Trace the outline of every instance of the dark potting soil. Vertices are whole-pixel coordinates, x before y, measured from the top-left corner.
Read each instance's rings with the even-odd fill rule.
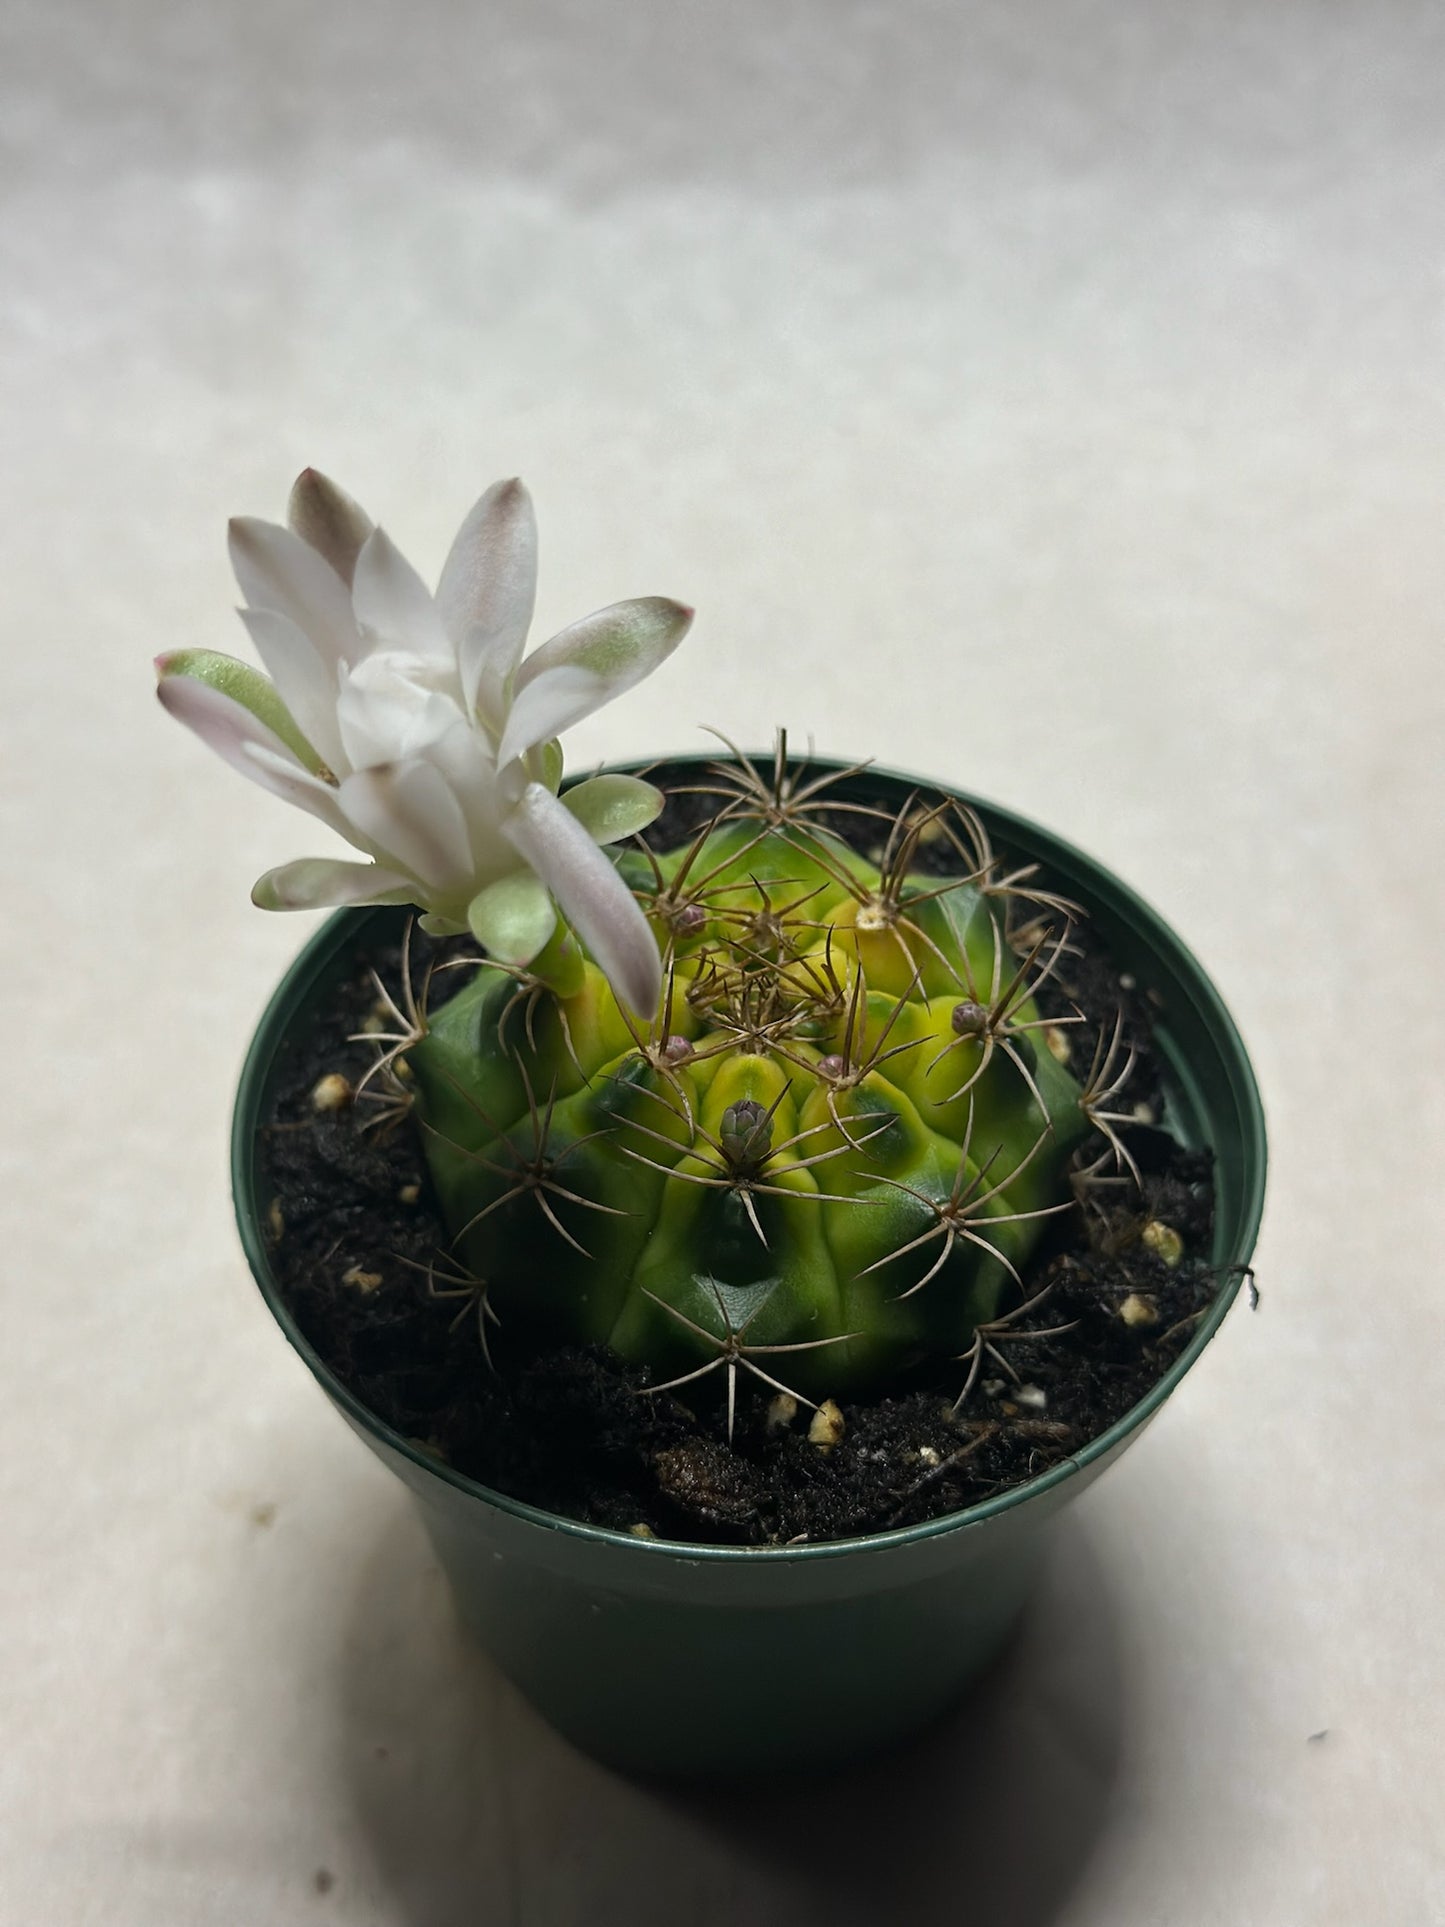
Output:
[[[379,1020],[373,968],[394,997],[401,987],[400,936],[365,958],[284,1065],[265,1137],[273,1269],[304,1334],[338,1379],[394,1430],[464,1474],[546,1511],[641,1535],[746,1546],[817,1542],[905,1526],[962,1509],[1034,1477],[1095,1439],[1148,1393],[1185,1347],[1221,1283],[1207,1261],[1212,1219],[1211,1156],[1180,1147],[1162,1128],[1158,1066],[1149,1044],[1150,1003],[1094,944],[1084,923],[1036,1000],[1046,1016],[1084,1015],[1068,1032],[1074,1067],[1084,1069],[1120,1014],[1135,1066],[1114,1107],[1132,1117],[1117,1127],[1141,1175],[1093,1191],[1089,1207],[1062,1215],[1025,1274],[1026,1298],[1050,1289],[985,1355],[968,1400],[956,1406],[968,1366],[933,1367],[890,1398],[842,1405],[842,1434],[831,1444],[810,1439],[810,1409],[780,1410],[769,1391],[740,1376],[735,1431],[729,1443],[719,1372],[691,1388],[696,1405],[669,1391],[641,1397],[650,1375],[595,1347],[522,1356],[494,1325],[483,1334],[477,1298],[449,1283],[446,1231],[435,1207],[417,1132],[408,1118],[350,1094],[374,1060],[376,1047],[353,1036]],[[701,801],[679,796],[652,835],[660,849],[681,841]],[[464,939],[439,947],[413,937],[414,976],[438,953],[467,954]],[[432,976],[433,1005],[467,979],[460,969]],[[948,856],[923,848],[918,866],[948,872]],[[845,816],[830,826],[856,836]]]

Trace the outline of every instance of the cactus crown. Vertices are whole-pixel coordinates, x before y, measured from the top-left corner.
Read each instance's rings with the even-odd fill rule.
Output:
[[[1035,998],[1061,957],[1071,908],[1000,864],[977,817],[958,803],[912,796],[895,818],[850,798],[846,782],[791,763],[781,735],[771,768],[737,752],[673,795],[676,810],[706,817],[676,848],[630,847],[616,859],[663,948],[664,989],[649,1022],[626,1010],[571,932],[562,931],[525,970],[488,961],[433,1015],[410,1003],[386,1043],[383,1078],[412,1092],[442,1210],[488,1321],[535,1343],[598,1343],[651,1372],[651,1389],[699,1385],[725,1365],[730,1425],[739,1370],[805,1401],[880,1391],[920,1360],[972,1360],[1022,1297],[1021,1270],[1050,1216],[1071,1206],[1069,1155],[1090,1134],[1119,1162],[1108,1106],[1122,1082],[1117,1042],[1082,1086],[1068,1069],[1067,1019],[1045,1019]]]

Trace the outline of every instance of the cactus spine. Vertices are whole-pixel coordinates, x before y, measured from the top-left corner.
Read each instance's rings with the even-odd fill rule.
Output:
[[[808,1399],[876,1392],[916,1361],[965,1357],[977,1331],[1017,1300],[1020,1274],[1048,1216],[1069,1204],[1065,1158],[1092,1126],[1088,1096],[1057,1058],[1033,995],[1055,961],[1059,939],[1010,940],[1009,908],[1028,889],[1000,873],[976,821],[954,804],[910,801],[895,821],[794,777],[782,742],[770,778],[745,759],[716,767],[718,811],[680,850],[626,852],[618,861],[656,928],[666,965],[663,1000],[647,1025],[626,1014],[575,939],[564,933],[525,973],[487,966],[426,1022],[406,1053],[433,1179],[459,1256],[503,1329],[536,1342],[601,1344],[681,1389],[726,1366],[730,1414],[737,1372]],[[915,862],[923,840],[947,839],[960,875],[921,875]],[[827,810],[852,811],[874,853],[867,859],[820,819]]]

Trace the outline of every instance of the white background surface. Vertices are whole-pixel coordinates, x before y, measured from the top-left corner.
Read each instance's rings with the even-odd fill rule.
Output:
[[[1441,1722],[1442,629],[1445,625],[1445,22],[1435,5],[752,1],[420,5],[10,1],[0,19],[0,619],[3,623],[4,1009],[0,1919],[17,1927],[159,1924],[973,1921],[1008,1927],[1445,1922]],[[775,726],[991,793],[1091,847],[1157,903],[1215,973],[1258,1059],[1275,1145],[1259,1315],[1240,1310],[1140,1449],[1077,1509],[1021,1643],[959,1721],[886,1769],[761,1795],[682,1797],[618,1780],[569,1753],[457,1638],[428,1552],[399,1495],[327,1410],[259,1307],[228,1222],[223,1136],[247,1031],[304,926],[249,909],[252,876],[315,845],[306,822],[233,778],[155,709],[148,657],[184,643],[242,650],[221,534],[228,513],[280,514],[291,475],[310,461],[346,481],[429,574],[479,489],[520,470],[538,497],[545,550],[540,631],[625,594],[672,593],[699,605],[696,631],[662,676],[577,733],[573,761],[699,745],[704,720],[758,744]]]

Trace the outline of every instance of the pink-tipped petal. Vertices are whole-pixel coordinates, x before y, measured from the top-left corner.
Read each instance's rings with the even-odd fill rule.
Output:
[[[336,571],[308,544],[289,529],[254,518],[234,518],[229,527],[230,551],[233,567],[247,604],[253,608],[270,610],[289,619],[308,636],[325,661],[357,661],[361,651],[350,595]]]
[[[193,677],[179,674],[163,676],[157,692],[161,704],[234,768],[254,782],[344,832],[335,790],[308,772],[284,742],[239,701]]]
[[[311,773],[319,773],[323,761],[314,746],[305,736],[270,680],[252,665],[212,650],[180,649],[154,659],[159,678],[188,675],[240,703],[260,723],[273,733]]]
[[[359,553],[374,524],[350,495],[318,470],[308,468],[295,480],[288,503],[288,522],[292,530],[327,561],[349,588]]]
[[[479,691],[485,696],[484,706],[495,712],[524,647],[535,604],[537,565],[537,529],[531,497],[522,483],[515,478],[495,484],[474,505],[455,538],[443,568],[436,597],[446,628],[458,652],[464,698],[469,709],[477,708]]]
[[[651,1017],[661,992],[662,968],[655,938],[637,902],[611,862],[580,823],[552,793],[539,783],[529,784],[517,808],[504,826],[509,839],[554,895],[563,912],[608,979],[617,995],[639,1016]]]
[[[472,871],[467,825],[458,800],[436,768],[420,759],[356,771],[342,782],[338,795],[344,814],[372,847],[419,880],[431,899],[421,907],[432,908],[460,894],[464,906]]]
[[[639,682],[668,658],[686,634],[695,613],[690,608],[664,597],[648,597],[613,604],[556,633],[524,662],[517,676],[518,692],[562,666],[581,668],[593,674],[607,687],[606,701]]]
[[[362,864],[326,858],[307,858],[293,861],[266,872],[252,888],[252,902],[259,908],[276,911],[308,910],[367,904],[404,904],[412,902],[413,887],[409,880],[374,864]]]
[[[540,741],[557,735],[636,684],[664,662],[685,635],[694,612],[665,598],[644,598],[610,606],[559,632],[523,663],[515,681],[515,692],[498,756],[503,764]]]
[[[421,578],[381,528],[373,529],[359,552],[352,586],[356,618],[373,645],[396,649],[436,661],[451,662],[454,655],[434,599]]]

